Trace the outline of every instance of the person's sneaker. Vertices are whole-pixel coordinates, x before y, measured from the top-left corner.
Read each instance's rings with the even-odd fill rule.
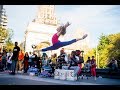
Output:
[[[23,71],[19,71],[20,74],[24,72]]]
[[[102,78],[102,76],[97,77],[100,78]]]
[[[82,79],[84,79],[82,75],[81,78]]]
[[[93,76],[89,76],[92,78],[93,78]]]
[[[94,80],[96,80],[96,77],[94,77]]]
[[[18,73],[17,69],[15,72],[16,73]]]

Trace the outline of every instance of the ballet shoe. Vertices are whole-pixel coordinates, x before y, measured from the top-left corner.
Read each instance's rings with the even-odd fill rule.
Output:
[[[89,34],[86,34],[81,38],[85,39],[88,35]]]

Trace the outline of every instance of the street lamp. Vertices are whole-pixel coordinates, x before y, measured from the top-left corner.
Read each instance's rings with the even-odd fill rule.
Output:
[[[98,69],[99,67],[99,52],[98,54]]]
[[[97,68],[99,68],[99,57],[98,46],[96,44],[96,56]]]

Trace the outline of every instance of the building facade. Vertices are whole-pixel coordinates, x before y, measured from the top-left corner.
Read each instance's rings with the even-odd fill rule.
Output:
[[[0,24],[2,22],[1,17],[2,15],[3,5],[0,5]]]
[[[6,11],[3,7],[3,5],[0,5],[0,26],[5,29],[7,29],[7,25],[8,21],[6,13]]]
[[[59,25],[59,23],[56,17],[55,12],[55,5],[39,5],[38,7],[38,11],[36,16],[34,20],[28,24],[27,28],[25,32],[25,39],[24,48],[26,52],[32,52],[33,50],[32,46],[35,45],[35,46],[39,46],[40,47],[36,49],[39,50],[42,48],[52,45],[51,40],[53,34],[56,33],[56,29]],[[73,50],[80,49],[80,50],[84,50],[85,52],[89,49],[88,44],[89,46],[89,36],[84,40],[82,40],[71,45],[63,47],[67,53],[69,53]],[[86,32],[83,30],[79,29],[74,33],[73,33],[65,35],[65,36],[69,38],[69,40],[80,37],[81,36],[85,34]],[[61,47],[60,49],[55,50],[51,51],[46,52],[48,53],[55,53],[59,54],[60,52]],[[50,44],[48,45],[42,46],[41,42],[47,42]],[[60,40],[63,41],[65,37],[60,37]],[[79,37],[76,37],[77,36]]]
[[[28,24],[27,28],[25,32],[25,46],[24,44],[25,51],[30,52],[34,51],[33,50],[32,45],[35,45],[36,46],[43,42],[47,42],[51,44],[47,46],[49,46],[52,45],[51,40],[51,39],[54,33],[55,35],[56,31],[57,26],[58,28],[59,23],[57,19],[56,20],[55,11],[55,5],[39,5],[38,7],[38,11],[36,16],[34,20]],[[46,47],[44,46],[40,48],[39,49]],[[57,51],[52,51],[55,52]],[[49,54],[49,51],[48,52]],[[51,51],[50,52],[51,54]]]
[[[3,5],[0,5],[0,24],[1,30],[5,30],[7,29],[7,25],[8,21],[7,18],[6,11],[3,7]],[[0,36],[0,51],[2,51],[4,42],[5,42],[5,38],[4,38]],[[5,32],[6,32],[7,31],[5,31]]]

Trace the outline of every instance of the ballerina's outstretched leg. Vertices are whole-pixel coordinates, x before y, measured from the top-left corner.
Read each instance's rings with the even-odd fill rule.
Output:
[[[81,38],[75,39],[68,41],[62,42],[58,40],[58,39],[60,35],[64,35],[66,32],[66,28],[71,24],[68,22],[63,26],[61,26],[57,28],[57,33],[56,33],[53,35],[52,40],[53,45],[46,48],[41,49],[40,51],[44,51],[55,50],[59,49],[61,47],[69,45],[83,39],[87,37],[87,34],[86,34]]]
[[[43,49],[40,51],[46,51],[59,49],[61,47],[69,45],[77,41],[75,40],[77,39],[72,39],[74,40],[64,42],[60,42],[60,41],[54,44],[53,45]]]
[[[55,50],[59,49],[61,47],[73,44],[74,43],[87,37],[87,34],[85,34],[82,38],[74,39],[69,41],[61,42],[60,41],[56,43],[49,47],[43,49],[40,51],[44,51]]]

